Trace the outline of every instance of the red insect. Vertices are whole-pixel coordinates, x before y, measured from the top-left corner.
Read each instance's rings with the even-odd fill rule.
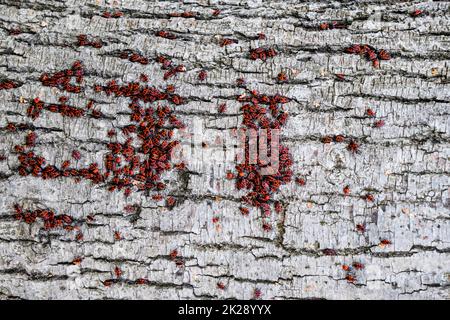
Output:
[[[8,123],[8,125],[6,127],[8,131],[13,132],[17,130],[17,129],[16,125],[12,123]]]
[[[239,207],[239,209],[242,215],[247,216],[249,213],[249,209],[244,207]]]
[[[83,257],[76,257],[78,258],[74,258],[72,262],[72,264],[76,265],[80,265],[83,259],[81,258]]]
[[[369,202],[374,202],[375,199],[373,195],[371,194],[367,194],[363,196],[363,199]]]
[[[298,176],[295,180],[296,183],[301,186],[305,186],[306,184],[306,180],[303,178],[299,177]]]
[[[336,250],[328,248],[325,249],[323,249],[322,252],[324,255],[330,256],[334,256],[338,254],[337,253]]]
[[[183,258],[177,258],[175,261],[176,266],[179,268],[183,268],[185,263]]]
[[[378,69],[379,67],[379,61],[378,59],[374,59],[373,61],[372,59],[372,64],[375,69]]]
[[[92,109],[93,105],[94,105],[94,101],[91,100],[87,103],[86,108],[87,109]]]
[[[362,49],[360,45],[356,44],[352,46],[345,49],[345,52],[351,54],[360,54],[362,51]]]
[[[175,164],[174,167],[179,170],[185,170],[186,168],[186,164],[183,162],[177,164]]]
[[[351,190],[349,186],[347,184],[343,189],[343,193],[346,195],[350,194]]]
[[[8,30],[8,34],[12,36],[18,35],[22,33],[22,30],[19,28],[12,28]]]
[[[274,204],[275,212],[280,213],[283,211],[283,204],[282,206],[281,202],[277,201]]]
[[[357,231],[362,233],[365,232],[366,228],[367,227],[363,224],[358,224],[357,223],[356,228]]]
[[[114,18],[119,18],[123,16],[123,13],[119,11],[117,11],[113,13],[112,16]]]
[[[358,153],[359,151],[359,144],[358,144],[353,140],[351,140],[347,146],[347,150],[353,153]]]
[[[114,234],[114,239],[118,241],[122,239],[121,233],[119,231],[115,231]]]
[[[117,278],[120,278],[123,272],[122,271],[119,267],[116,266],[114,270],[114,272]]]
[[[28,147],[31,147],[35,145],[37,135],[33,132],[32,132],[30,133],[26,136],[26,141],[25,145]]]
[[[166,204],[168,207],[172,207],[174,206],[176,202],[175,198],[171,197],[168,197],[166,200]]]
[[[214,225],[215,224],[217,223],[221,220],[220,219],[219,217],[213,217],[212,221]]]
[[[198,75],[198,79],[201,81],[202,81],[206,80],[207,76],[207,72],[205,70],[201,70]]]
[[[345,271],[349,271],[350,269],[350,267],[349,266],[344,264],[343,266],[342,264],[342,269]]]
[[[262,295],[262,291],[258,288],[255,288],[253,294],[254,299],[260,299]]]
[[[175,249],[171,251],[170,254],[170,258],[173,260],[177,258],[178,256],[178,251]]]
[[[77,150],[73,150],[72,153],[72,158],[76,160],[80,160],[81,158],[81,153]]]
[[[272,230],[272,226],[269,224],[265,222],[262,224],[262,226],[263,230],[267,232],[271,231]]]
[[[356,270],[360,270],[364,269],[365,266],[363,266],[365,265],[357,262],[353,263],[352,265]]]
[[[136,280],[135,283],[141,285],[148,284],[149,282],[149,280],[144,278],[140,278]]]
[[[145,74],[141,74],[140,76],[140,80],[143,82],[148,82],[149,80],[148,76]]]
[[[224,290],[226,286],[225,285],[223,282],[218,282],[217,284],[217,288],[223,290]]]
[[[66,169],[70,166],[70,161],[68,160],[66,160],[62,163],[61,168],[61,169],[65,170]]]
[[[236,84],[239,86],[244,86],[245,84],[245,80],[243,78],[239,78],[236,80]]]
[[[338,143],[344,142],[345,141],[345,137],[342,135],[335,135],[333,138],[334,141]]]
[[[238,41],[234,39],[229,38],[225,38],[223,39],[219,42],[220,47],[221,46],[222,47],[230,45],[236,43],[238,43]]]
[[[110,287],[114,282],[115,281],[108,279],[110,280],[106,280],[102,282],[105,287]]]
[[[376,116],[376,112],[369,108],[366,110],[366,115],[370,117],[374,117]]]
[[[319,25],[319,29],[322,30],[328,30],[330,27],[331,26],[327,23],[322,23]]]
[[[161,37],[172,40],[175,39],[176,39],[176,35],[172,33],[165,31],[157,31],[155,35],[159,37]]]
[[[117,133],[116,132],[114,129],[110,129],[109,131],[108,129],[107,136],[111,138],[112,137],[116,136]]]
[[[380,244],[385,246],[387,245],[391,245],[392,243],[391,241],[386,239],[382,239],[380,242]]]
[[[218,16],[221,12],[222,11],[218,9],[214,9],[212,13],[213,16]]]
[[[385,124],[384,120],[379,120],[375,122],[374,121],[373,127],[378,128],[380,128],[384,126]]]
[[[222,104],[220,104],[218,108],[218,112],[221,113],[225,113],[226,111],[226,104],[224,103]]]
[[[354,283],[356,282],[356,278],[355,277],[351,275],[348,275],[344,278],[350,283]]]
[[[281,83],[284,82],[285,82],[289,79],[287,79],[287,75],[283,72],[280,72],[277,77],[277,81]]]
[[[226,175],[226,179],[230,180],[234,179],[234,174],[232,172],[228,171]]]
[[[422,15],[423,13],[424,15],[424,11],[419,9],[417,9],[415,10],[409,14],[413,17],[417,17]]]
[[[79,232],[78,232],[75,238],[77,241],[82,241],[84,238],[83,233]]]
[[[378,52],[378,58],[381,60],[390,60],[391,58],[391,56],[386,50],[382,49]]]
[[[341,81],[345,81],[346,79],[344,74],[338,73],[340,74],[335,74],[336,78]]]
[[[325,144],[328,144],[332,142],[333,141],[332,137],[328,136],[326,136],[322,138],[322,142]]]
[[[322,23],[319,25],[319,29],[322,30],[342,29],[347,27],[347,24],[334,21],[330,23]]]
[[[369,48],[366,51],[366,56],[368,60],[373,61],[377,59],[377,55],[375,51]]]

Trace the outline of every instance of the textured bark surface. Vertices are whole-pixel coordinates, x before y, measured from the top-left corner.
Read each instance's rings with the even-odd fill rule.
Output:
[[[104,1],[0,0],[0,79],[10,79],[22,85],[18,88],[0,91],[0,148],[7,159],[0,162],[0,297],[32,299],[162,299],[253,298],[256,287],[266,299],[316,298],[337,299],[448,299],[450,274],[449,125],[450,2],[412,1],[345,1],[341,2],[257,1]],[[280,93],[292,99],[287,105],[290,117],[281,137],[294,157],[293,173],[307,178],[305,187],[289,182],[274,197],[284,203],[285,211],[270,217],[275,226],[270,232],[261,229],[261,216],[254,207],[247,218],[239,213],[241,192],[204,156],[203,165],[184,174],[170,172],[163,178],[170,184],[165,193],[177,197],[177,205],[170,210],[139,191],[125,199],[123,192],[108,192],[104,186],[62,178],[47,180],[17,174],[18,161],[12,147],[23,141],[26,131],[11,132],[5,129],[9,122],[33,124],[39,140],[34,152],[44,155],[50,163],[62,163],[77,148],[83,155],[77,167],[96,161],[102,165],[107,143],[106,130],[128,124],[128,100],[111,97],[88,89],[81,95],[68,95],[76,106],[92,99],[107,117],[70,119],[47,111],[34,121],[26,116],[27,101],[36,97],[49,102],[64,94],[39,83],[40,74],[69,68],[75,59],[83,61],[86,69],[85,88],[114,79],[131,82],[145,72],[157,88],[173,83],[177,93],[189,100],[174,109],[188,126],[199,120],[204,141],[208,142],[225,129],[238,127],[242,121],[236,96],[244,92],[235,84],[237,78],[245,78],[249,88],[269,94]],[[67,213],[79,220],[84,239],[76,242],[73,232],[43,230],[40,222],[30,225],[14,219],[14,202],[28,209],[50,208],[59,213]],[[388,50],[394,56],[376,69],[365,59],[342,51],[357,42]],[[154,58],[163,53],[188,69],[167,83]],[[360,153],[352,155],[343,143],[322,144],[322,136],[337,134],[354,138],[361,144]],[[264,62],[247,58],[250,49],[263,46],[275,47],[279,55]],[[146,66],[117,58],[117,51],[134,49],[151,60]],[[78,34],[100,38],[106,44],[100,49],[74,46]],[[348,283],[342,264],[363,263],[365,268],[356,272],[356,283]],[[330,21],[348,21],[348,29],[318,30],[318,24]],[[372,127],[374,120],[363,115],[370,106],[386,124],[381,128]],[[177,267],[168,255],[175,248],[186,259],[184,268]],[[116,265],[124,272],[120,279],[108,287],[101,282],[113,278]],[[100,17],[106,10],[121,10],[125,15],[117,19]],[[169,12],[196,11],[195,18],[169,17]],[[176,33],[175,41],[153,35],[158,29]],[[238,39],[238,43],[222,48],[217,43],[223,37]],[[288,74],[288,83],[278,84],[275,78],[281,70]],[[131,203],[139,206],[137,214],[127,214],[123,208]],[[203,83],[196,78],[200,69],[208,70],[208,78]],[[228,112],[219,115],[217,105],[226,101]],[[414,18],[408,13],[420,8],[426,13]],[[375,195],[372,203],[361,198],[366,192]],[[341,189],[348,184],[352,193],[346,197]],[[354,227],[365,223],[367,231],[360,233]],[[9,35],[11,28],[21,28],[22,34]],[[114,240],[115,230],[120,230],[123,240]],[[392,245],[379,246],[381,239],[389,239]],[[334,74],[345,74],[346,81],[339,81]],[[75,257],[83,257],[81,264],[71,264]],[[326,248],[336,250],[334,255],[323,254]],[[267,40],[256,39],[259,32],[265,33]],[[148,283],[136,284],[138,278],[148,278]],[[218,16],[211,15],[214,8],[222,10]],[[86,221],[88,215],[96,216],[94,221]],[[225,285],[224,290],[217,287],[218,281]]]

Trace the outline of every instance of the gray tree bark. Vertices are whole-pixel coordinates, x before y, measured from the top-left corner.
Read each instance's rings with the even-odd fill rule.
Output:
[[[0,162],[0,298],[5,299],[165,299],[254,298],[256,288],[264,299],[318,298],[335,299],[448,299],[450,274],[449,125],[450,1],[234,1],[150,1],[134,0],[112,1],[0,0],[0,79],[14,80],[20,87],[0,91],[0,146],[6,159]],[[39,75],[69,68],[76,59],[84,62],[86,88],[115,79],[128,83],[147,73],[153,86],[163,88],[170,82],[188,102],[174,109],[189,129],[197,120],[202,141],[210,144],[227,129],[240,127],[243,118],[236,97],[244,92],[235,79],[245,78],[248,88],[273,95],[278,93],[293,99],[286,105],[290,116],[280,141],[289,148],[294,160],[293,172],[307,181],[303,187],[293,182],[283,185],[273,198],[283,203],[284,211],[271,217],[275,227],[268,232],[261,228],[261,214],[253,207],[248,217],[239,213],[243,193],[237,191],[233,181],[224,179],[224,169],[216,167],[212,157],[202,155],[202,166],[191,166],[185,174],[170,170],[164,178],[170,187],[163,194],[176,196],[177,204],[172,210],[139,191],[128,197],[91,182],[62,178],[47,180],[17,174],[18,160],[13,150],[15,144],[22,144],[27,131],[7,131],[7,123],[26,123],[34,126],[39,139],[34,150],[53,164],[70,159],[72,150],[81,150],[80,168],[96,161],[102,166],[107,144],[106,130],[129,124],[128,100],[86,90],[83,94],[68,94],[41,84]],[[32,98],[54,103],[60,95],[68,95],[73,105],[84,105],[91,98],[106,117],[97,119],[83,117],[74,119],[46,112],[33,122],[25,113]],[[79,222],[84,238],[77,242],[72,231],[43,229],[42,223],[27,224],[13,219],[15,202],[28,209],[49,208],[58,213],[67,213]],[[390,52],[393,58],[376,68],[363,57],[344,53],[344,49],[354,44],[366,44]],[[188,69],[167,82],[155,57],[164,54]],[[338,134],[353,138],[361,145],[359,153],[351,154],[342,143],[323,143],[321,138]],[[147,66],[120,59],[116,53],[130,48],[151,59]],[[265,61],[249,59],[248,52],[256,47],[274,47],[279,55]],[[74,46],[79,33],[104,41],[102,49]],[[320,23],[335,21],[348,22],[348,28],[319,30]],[[175,248],[184,259],[184,266],[177,266],[168,254]],[[168,30],[178,37],[174,40],[154,36],[157,30]],[[357,262],[364,264],[364,270],[345,271],[342,267]],[[223,48],[218,44],[222,38],[234,38],[239,42]],[[195,17],[170,17],[168,13],[194,11]],[[123,11],[121,18],[103,18],[102,12]],[[282,70],[288,75],[288,82],[279,85],[275,79]],[[197,79],[201,68],[209,73],[205,82]],[[376,119],[364,116],[368,107],[376,111]],[[137,205],[137,213],[126,213],[126,205]],[[216,111],[219,104],[227,103],[227,111],[222,114]],[[374,120],[385,120],[383,128],[373,128]],[[362,198],[367,192],[375,196],[373,203]],[[425,12],[415,18],[409,14],[418,8]],[[116,266],[123,271],[118,280],[114,272]],[[352,191],[347,196],[342,191],[347,184]],[[358,224],[367,226],[363,233],[356,230]],[[119,230],[122,240],[114,239],[114,232]],[[257,39],[257,33],[265,33],[266,40]],[[222,11],[215,17],[211,11],[217,8]],[[350,274],[356,278],[352,284],[346,276]],[[8,33],[18,27],[22,34]],[[115,279],[110,285],[103,285],[107,279]],[[142,284],[135,282],[140,278],[149,280]],[[391,245],[379,244],[385,238]],[[343,73],[344,82],[335,76]],[[82,262],[72,263],[79,256]]]

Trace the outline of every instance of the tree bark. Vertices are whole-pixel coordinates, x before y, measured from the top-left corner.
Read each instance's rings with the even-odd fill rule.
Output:
[[[0,298],[5,299],[165,299],[254,298],[258,288],[263,299],[448,299],[450,274],[449,127],[450,2],[423,1],[216,1],[104,1],[0,0],[0,80],[13,80],[19,87],[0,91],[0,147],[6,160],[0,162]],[[29,123],[38,137],[34,152],[44,156],[51,165],[70,159],[72,150],[79,150],[82,158],[75,164],[80,168],[97,161],[102,168],[109,140],[105,131],[129,125],[129,100],[94,92],[91,86],[115,79],[121,83],[137,80],[142,72],[148,75],[150,84],[161,89],[171,83],[187,103],[174,107],[176,115],[190,128],[199,123],[200,140],[210,145],[227,130],[242,126],[241,104],[235,98],[246,91],[235,80],[243,77],[250,90],[287,96],[288,123],[282,128],[281,144],[288,146],[292,155],[294,176],[307,180],[304,186],[291,182],[282,186],[272,199],[281,201],[284,209],[269,218],[274,227],[263,231],[261,212],[252,206],[248,217],[240,213],[242,191],[237,190],[234,181],[225,179],[226,170],[205,153],[196,155],[184,173],[171,169],[162,178],[169,185],[163,196],[173,195],[178,203],[171,209],[142,192],[133,192],[127,199],[122,192],[109,192],[105,186],[63,177],[48,180],[18,174],[19,161],[13,146],[23,143],[28,130],[9,131],[8,123]],[[105,116],[99,119],[64,117],[56,113],[44,112],[34,121],[25,114],[32,98],[55,103],[61,95],[67,95],[73,105],[84,105],[90,98]],[[58,229],[45,231],[41,221],[31,224],[13,219],[16,202],[26,209],[46,208],[74,217],[84,237],[76,241],[74,232]],[[45,86],[39,81],[41,74],[67,69],[77,60],[82,61],[86,69],[83,94],[70,94]],[[365,44],[388,51],[393,57],[376,68],[363,56],[344,53],[344,49],[354,44]],[[159,55],[165,55],[188,70],[164,82],[162,66],[154,60]],[[346,149],[347,143],[322,143],[322,138],[340,134],[361,144],[357,154]],[[265,61],[249,59],[250,49],[274,47],[278,55]],[[150,59],[147,66],[118,58],[118,53],[130,49]],[[76,40],[81,33],[103,42],[102,48],[77,47]],[[319,29],[320,23],[337,21],[346,25],[342,28]],[[174,41],[155,36],[160,29],[176,34]],[[184,266],[177,265],[169,255],[175,248],[184,261]],[[195,12],[193,17],[169,17],[173,12]],[[102,12],[123,12],[122,17],[102,18]],[[237,43],[220,47],[222,38],[236,39]],[[286,72],[287,82],[280,84],[276,79],[279,72]],[[364,264],[364,269],[343,270],[356,262]],[[207,70],[206,81],[198,80],[199,70]],[[216,112],[221,103],[228,105],[225,113]],[[375,118],[366,116],[368,107],[376,112]],[[134,213],[125,212],[128,204],[137,207]],[[386,124],[378,129],[373,125],[380,119]],[[411,13],[418,8],[424,12],[414,18]],[[358,232],[356,225],[365,225],[365,232]],[[117,266],[123,272],[118,278],[114,271]],[[115,239],[114,231],[120,232],[121,240]],[[258,33],[265,33],[266,39],[258,39]],[[363,198],[373,194],[374,202]],[[351,194],[342,192],[347,184]],[[20,35],[10,31],[20,29]]]

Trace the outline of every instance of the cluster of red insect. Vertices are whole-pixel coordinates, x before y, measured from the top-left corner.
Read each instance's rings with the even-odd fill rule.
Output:
[[[326,144],[328,144],[332,142],[340,143],[344,142],[346,138],[342,135],[335,135],[333,136],[326,136],[322,138],[322,142]]]
[[[155,34],[156,36],[172,40],[175,39],[176,39],[176,35],[170,32],[162,30],[155,32]]]
[[[119,18],[123,16],[123,12],[119,11],[110,12],[106,11],[102,13],[102,17],[107,18]]]
[[[164,91],[134,82],[119,86],[115,81],[111,81],[105,86],[96,85],[94,90],[118,97],[127,97],[131,99],[129,107],[132,111],[130,118],[133,123],[122,128],[122,132],[126,138],[125,143],[112,142],[107,145],[110,152],[105,156],[105,172],[101,173],[97,163],[92,163],[86,168],[80,169],[70,168],[70,161],[64,161],[60,168],[52,165],[45,165],[45,159],[37,156],[32,152],[25,152],[25,148],[33,146],[36,139],[34,132],[28,135],[24,146],[20,145],[15,147],[15,151],[19,153],[19,160],[21,164],[18,170],[21,175],[31,175],[45,179],[63,177],[74,177],[78,181],[82,178],[90,180],[94,183],[107,182],[110,191],[124,189],[127,196],[131,193],[131,189],[135,186],[140,190],[164,190],[166,186],[161,180],[161,173],[172,168],[171,161],[172,150],[178,145],[179,141],[171,141],[174,128],[182,128],[183,124],[176,117],[169,106],[160,106],[143,108],[141,104],[165,100],[173,104],[182,104],[184,99],[173,93],[173,88]],[[37,118],[43,109],[60,113],[64,116],[73,117],[79,117],[85,115],[85,110],[66,105],[67,97],[60,97],[61,104],[45,104],[37,98],[32,101],[26,113],[33,119]],[[66,70],[44,80],[53,83],[54,79],[69,78],[64,80],[65,85],[71,79]],[[175,205],[174,197],[169,197],[166,204],[170,207]],[[132,145],[134,134],[140,142],[138,148]],[[81,155],[75,150],[72,155],[75,160],[80,159]],[[87,104],[87,109],[92,108],[92,100]],[[82,69],[75,68],[76,71],[83,73]],[[177,168],[183,168],[178,163]],[[54,83],[59,84],[58,79]]]
[[[319,29],[322,30],[342,29],[343,29],[347,28],[347,24],[345,23],[334,21],[330,22],[321,23],[319,26]]]
[[[81,61],[76,61],[71,68],[57,72],[52,75],[45,73],[41,75],[40,80],[44,86],[57,87],[58,89],[73,93],[80,93],[82,90],[81,86],[71,84],[71,79],[75,78],[77,84],[82,84],[84,77],[84,70]]]
[[[263,61],[267,60],[269,58],[275,57],[277,54],[276,50],[272,48],[258,48],[254,49],[251,49],[249,54],[249,58],[253,60],[255,60],[259,59]]]
[[[156,58],[156,61],[161,64],[161,70],[169,70],[164,73],[163,80],[167,80],[172,77],[181,72],[185,72],[186,70],[185,66],[181,64],[176,66],[172,66],[172,61],[169,59],[161,55]]]
[[[6,127],[7,130],[11,132],[14,132],[18,130],[24,130],[31,129],[31,126],[27,124],[23,123],[17,123],[9,122]]]
[[[15,219],[24,222],[28,224],[33,224],[39,219],[43,220],[45,230],[60,228],[71,231],[77,228],[73,226],[73,219],[68,215],[64,214],[56,215],[54,211],[47,209],[25,210],[18,204],[14,204],[15,215]]]
[[[103,45],[102,41],[100,40],[93,41],[89,41],[87,35],[83,34],[77,36],[77,45],[80,46],[90,46],[96,48],[101,48]]]
[[[365,266],[361,263],[357,262],[355,262],[351,264],[353,265],[342,265],[342,271],[343,269],[346,273],[345,279],[350,283],[355,283],[357,280],[357,271],[363,270]]]
[[[0,90],[5,90],[17,88],[19,85],[16,83],[10,80],[5,80],[1,82],[0,83]]]
[[[179,141],[172,141],[173,130],[185,126],[177,118],[169,106],[143,107],[142,104],[165,100],[174,104],[183,104],[183,99],[178,95],[134,82],[119,86],[115,81],[111,81],[105,86],[96,86],[96,91],[103,91],[108,95],[113,95],[117,97],[127,97],[131,99],[129,107],[132,112],[129,119],[133,123],[122,128],[122,132],[126,138],[125,143],[111,142],[107,146],[110,151],[105,157],[106,177],[112,176],[109,182],[109,190],[112,191],[116,189],[120,190],[124,189],[127,196],[131,193],[131,189],[135,186],[140,190],[152,190],[163,191],[166,186],[161,180],[161,173],[172,168],[171,155],[174,148],[178,145]],[[169,208],[175,204],[175,200],[171,196],[166,201]],[[134,136],[139,140],[139,146],[133,147]]]
[[[8,30],[8,34],[12,36],[18,35],[24,32],[19,28],[12,28]]]
[[[264,219],[263,224],[263,229],[267,231],[272,229],[266,218],[270,217],[272,197],[275,192],[284,184],[290,182],[293,174],[291,169],[292,163],[292,158],[287,147],[279,145],[279,165],[276,173],[268,175],[261,175],[260,170],[268,164],[258,159],[256,164],[249,164],[249,146],[246,142],[245,155],[245,161],[237,166],[236,186],[238,190],[248,189],[252,191],[241,198],[246,204],[260,208],[263,214]],[[250,95],[242,95],[238,97],[238,101],[246,103],[240,108],[243,112],[243,125],[248,129],[267,129],[267,153],[270,154],[271,150],[271,129],[278,129],[286,123],[288,117],[287,113],[282,110],[282,105],[290,100],[284,96],[276,95],[272,96],[260,94],[255,91],[250,91]],[[274,205],[276,212],[282,212],[282,204],[276,201]],[[249,213],[247,208],[240,208],[241,213],[245,215]],[[234,174],[228,173],[227,178],[234,178]]]
[[[59,177],[74,177],[78,179],[82,178],[90,180],[94,183],[99,183],[104,181],[105,177],[101,174],[97,163],[90,164],[88,168],[80,169],[70,168],[70,163],[68,160],[64,161],[61,167],[59,168],[53,165],[48,164],[45,158],[37,155],[31,151],[26,151],[26,149],[35,146],[36,136],[35,132],[30,132],[26,137],[24,145],[16,145],[13,150],[18,153],[18,159],[20,163],[18,170],[19,174],[23,176],[31,175],[35,177],[40,177],[43,179],[55,179]]]
[[[356,44],[352,46],[345,49],[345,52],[351,54],[356,54],[361,55],[366,57],[366,59],[372,62],[373,67],[378,68],[379,66],[379,61],[382,60],[390,60],[391,58],[390,54],[385,50],[384,49],[378,50],[377,50],[371,46],[363,44]]]
[[[59,98],[60,104],[46,104],[38,98],[33,99],[30,104],[27,110],[27,115],[33,119],[38,118],[42,110],[46,110],[55,113],[59,113],[63,116],[70,117],[80,117],[85,114],[85,110],[80,108],[71,106],[66,104],[68,98],[63,96]],[[93,115],[95,117],[101,116],[97,113],[100,111],[96,111]]]
[[[135,62],[139,63],[143,65],[147,65],[149,62],[148,58],[145,57],[131,50],[126,50],[122,52],[121,52],[119,56],[122,59],[126,59],[133,63]]]
[[[336,135],[332,136],[326,136],[321,139],[324,144],[328,144],[332,142],[341,143],[348,141],[347,150],[353,153],[358,153],[359,151],[360,146],[355,140],[346,138],[345,136],[341,135]]]

